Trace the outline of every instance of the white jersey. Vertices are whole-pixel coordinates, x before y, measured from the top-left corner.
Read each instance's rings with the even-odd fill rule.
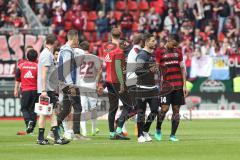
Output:
[[[80,52],[79,56],[83,56],[83,60],[82,58],[81,60],[81,64],[79,68],[78,66],[77,75],[77,85],[81,87],[80,90],[80,92],[94,92],[96,91],[97,81],[97,77],[99,70],[101,67],[101,61],[97,56],[87,53],[84,52],[84,55],[82,55]]]
[[[135,70],[135,66],[134,65],[136,62],[136,58],[138,54],[138,53],[141,49],[142,48],[138,45],[134,45],[132,49],[130,51],[127,58],[127,78],[126,78],[127,80],[126,85],[128,86],[135,85],[137,80],[137,76],[134,71]]]

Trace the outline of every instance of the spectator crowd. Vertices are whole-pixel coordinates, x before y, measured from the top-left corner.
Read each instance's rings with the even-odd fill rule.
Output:
[[[149,32],[155,35],[160,43],[157,51],[161,49],[161,44],[162,46],[169,34],[175,33],[179,35],[181,39],[181,45],[187,68],[191,68],[191,61],[193,57],[198,58],[206,55],[214,57],[222,55],[234,56],[238,55],[240,50],[240,0],[29,0],[30,5],[40,22],[45,26],[51,27],[54,33],[58,35],[58,39],[63,45],[66,41],[66,32],[71,29],[77,29],[82,38],[90,42],[90,47],[92,52],[99,54],[102,43],[108,41],[108,34],[111,28],[115,26],[119,26],[123,33],[123,38],[131,39],[132,33],[139,32]],[[6,1],[0,0],[1,15],[0,23],[0,27],[19,27],[28,29],[30,27],[27,23],[25,17],[21,14],[20,10],[17,6],[18,1],[14,0]]]

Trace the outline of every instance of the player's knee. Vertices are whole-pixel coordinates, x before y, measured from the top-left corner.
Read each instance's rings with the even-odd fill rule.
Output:
[[[161,108],[161,111],[159,112],[166,114],[168,112],[169,108]]]

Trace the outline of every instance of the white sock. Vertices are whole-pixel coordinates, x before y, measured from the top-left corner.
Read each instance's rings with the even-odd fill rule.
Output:
[[[95,133],[96,131],[96,119],[92,119],[92,133]]]
[[[86,121],[81,121],[80,123],[81,129],[82,133],[81,131],[82,135],[86,136],[87,134]]]
[[[62,123],[64,129],[64,133],[65,132],[69,130],[68,125],[68,123],[65,119]]]

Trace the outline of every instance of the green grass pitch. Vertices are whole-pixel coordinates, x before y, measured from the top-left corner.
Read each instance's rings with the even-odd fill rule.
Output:
[[[36,144],[37,132],[33,135],[21,136],[17,136],[16,132],[23,127],[23,121],[0,121],[0,160],[70,160],[132,160],[240,160],[240,119],[228,119],[223,120],[203,120],[181,121],[177,136],[181,141],[174,143],[168,141],[168,136],[170,132],[170,121],[165,121],[163,125],[163,135],[164,133],[163,141],[158,142],[153,139],[153,142],[142,144],[138,144],[136,138],[133,134],[134,122],[129,122],[127,127],[129,131],[131,139],[130,141],[113,141],[108,139],[107,121],[99,121],[98,126],[100,129],[100,133],[89,141],[72,141],[69,145],[61,146],[57,145],[45,146],[40,146]],[[155,124],[154,122],[151,132],[154,133]],[[87,128],[91,128],[89,124]]]

